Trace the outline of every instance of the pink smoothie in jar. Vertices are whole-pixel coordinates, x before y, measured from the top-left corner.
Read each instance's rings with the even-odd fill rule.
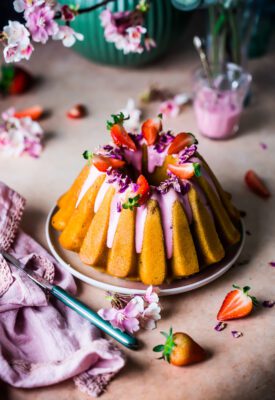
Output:
[[[228,64],[214,65],[211,66],[212,75],[209,80],[201,68],[196,70],[194,76],[194,109],[199,130],[203,135],[213,139],[227,139],[234,135],[238,130],[240,118],[243,108],[243,102],[249,88],[251,81],[251,75],[243,70],[243,68],[233,63],[226,63]]]
[[[238,103],[237,94],[232,91],[217,91],[216,89],[212,89],[208,87],[202,87],[196,95],[194,102],[194,108],[199,129],[202,134],[213,139],[222,139],[232,137],[237,131],[242,110],[242,106]]]

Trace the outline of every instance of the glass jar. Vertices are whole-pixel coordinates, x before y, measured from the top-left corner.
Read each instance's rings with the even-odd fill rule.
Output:
[[[212,78],[210,83],[201,67],[195,70],[193,82],[194,110],[199,130],[203,135],[213,139],[224,139],[232,137],[238,131],[240,118],[242,113],[244,100],[248,92],[252,78],[250,74],[245,71],[238,65],[232,63],[228,63],[223,65],[211,65]]]

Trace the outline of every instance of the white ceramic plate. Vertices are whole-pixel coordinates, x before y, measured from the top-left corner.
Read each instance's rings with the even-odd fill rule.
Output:
[[[49,247],[53,255],[62,266],[80,280],[105,291],[112,291],[127,294],[144,294],[147,287],[140,282],[127,280],[116,278],[102,272],[95,268],[83,264],[76,253],[63,249],[59,243],[58,239],[59,233],[54,230],[51,225],[51,219],[57,208],[53,207],[48,215],[46,223],[46,236]],[[244,224],[242,220],[241,227],[241,239],[239,243],[233,246],[227,251],[226,255],[222,261],[213,265],[190,277],[177,280],[169,284],[159,285],[160,295],[173,295],[194,290],[211,282],[223,275],[237,260],[243,248],[245,239],[245,233]]]

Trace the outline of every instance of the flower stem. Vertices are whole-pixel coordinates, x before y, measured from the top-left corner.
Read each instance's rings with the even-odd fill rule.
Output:
[[[102,7],[108,4],[108,3],[116,1],[117,0],[104,0],[92,6],[86,8],[80,9],[79,9],[77,13],[80,14],[93,11],[98,8]]]

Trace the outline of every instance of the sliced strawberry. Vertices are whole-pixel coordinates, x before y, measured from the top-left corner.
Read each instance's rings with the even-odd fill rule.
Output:
[[[181,132],[183,133],[179,133],[173,140],[168,149],[168,153],[169,155],[173,154],[177,154],[186,147],[191,145],[193,144],[197,144],[198,142],[194,135],[190,133],[189,133]]]
[[[159,135],[159,134],[162,130],[162,122],[161,118],[155,118],[153,119],[149,119],[144,122],[141,129],[143,137],[144,137],[147,142],[148,145],[153,145],[156,141]]]
[[[110,129],[110,131],[112,138],[114,142],[117,146],[121,146],[123,145],[132,150],[135,151],[137,150],[136,146],[134,142],[131,138],[122,124],[114,124]]]
[[[270,197],[271,194],[269,190],[263,182],[259,177],[253,170],[249,170],[246,174],[245,177],[245,181],[249,188],[256,194],[261,197],[266,198]]]
[[[144,204],[147,200],[150,193],[150,186],[148,182],[144,176],[142,175],[140,175],[137,180],[138,189],[136,193],[140,195],[140,197],[138,201],[139,205],[140,205]]]
[[[234,319],[241,318],[250,314],[253,308],[253,304],[257,305],[257,300],[249,295],[248,294],[250,287],[247,286],[242,289],[235,285],[232,286],[236,289],[227,294],[219,311],[217,317],[218,321],[224,321]]]
[[[123,167],[125,165],[125,161],[117,159],[106,157],[105,157],[101,155],[94,155],[92,158],[93,165],[100,171],[102,172],[106,172],[109,167],[113,167],[114,169],[118,169]]]
[[[18,118],[30,117],[33,120],[39,120],[41,117],[44,111],[42,107],[38,105],[37,105],[18,111],[17,110],[14,114],[15,117]]]
[[[87,115],[87,111],[85,106],[81,104],[77,104],[71,108],[67,113],[67,117],[73,119],[79,119],[84,117]]]
[[[189,179],[193,177],[194,175],[196,176],[200,176],[200,164],[198,163],[183,163],[185,164],[180,164],[176,165],[170,164],[168,166],[168,170],[170,171],[178,177],[182,179]]]

